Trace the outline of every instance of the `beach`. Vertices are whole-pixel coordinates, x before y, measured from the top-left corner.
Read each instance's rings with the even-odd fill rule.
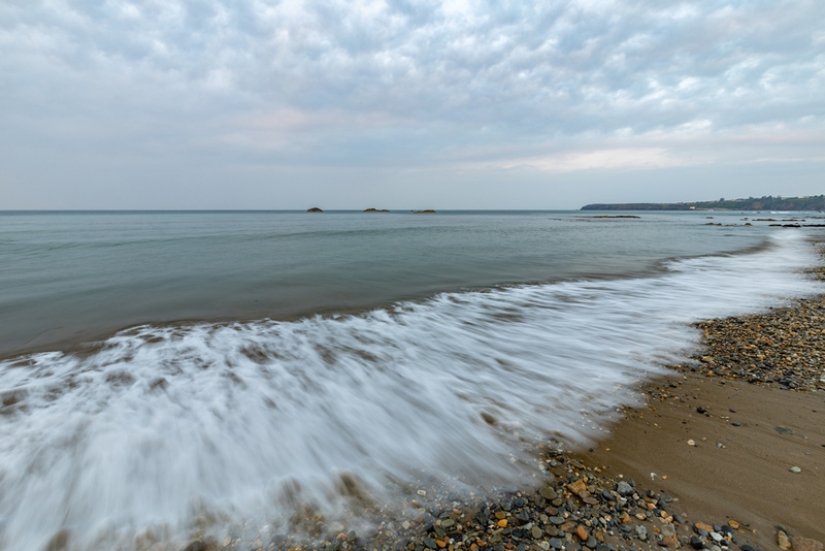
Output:
[[[488,494],[453,494],[433,486],[419,492],[421,500],[404,501],[399,507],[365,507],[361,513],[372,517],[374,525],[362,535],[341,525],[337,534],[320,516],[304,518],[300,527],[315,540],[289,535],[252,543],[252,549],[394,550],[516,549],[520,551],[670,549],[821,551],[825,535],[825,377],[822,360],[825,349],[825,296],[816,296],[768,312],[696,323],[704,334],[689,362],[670,366],[666,374],[640,387],[647,402],[642,406],[621,408],[621,417],[595,445],[586,449],[572,449],[554,438],[537,450],[545,466],[545,477],[513,486],[493,487]],[[187,549],[237,549],[242,539],[206,540],[194,540]]]

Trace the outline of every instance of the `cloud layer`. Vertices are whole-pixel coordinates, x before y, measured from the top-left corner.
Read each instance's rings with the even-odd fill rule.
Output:
[[[0,143],[15,150],[1,158],[12,186],[26,176],[25,162],[49,156],[114,160],[138,168],[149,159],[177,158],[180,163],[217,162],[241,166],[406,169],[441,167],[451,170],[532,169],[553,174],[600,168],[658,168],[738,163],[825,162],[825,4],[816,0],[662,2],[658,0],[592,0],[535,2],[364,0],[265,1],[261,0],[163,0],[129,1],[8,0],[0,5]]]

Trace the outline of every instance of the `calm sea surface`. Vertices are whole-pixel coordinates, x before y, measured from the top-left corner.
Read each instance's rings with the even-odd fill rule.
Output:
[[[4,213],[0,213],[0,496],[0,549],[42,549],[57,531],[68,530],[75,549],[96,548],[103,537],[128,548],[137,533],[162,525],[165,539],[186,541],[195,515],[209,509],[224,519],[208,529],[218,538],[238,519],[256,519],[268,530],[280,530],[299,489],[299,501],[314,504],[331,517],[344,515],[346,498],[336,491],[344,474],[377,499],[390,499],[390,486],[428,480],[474,487],[491,480],[517,480],[531,464],[523,445],[556,434],[575,445],[600,437],[616,407],[637,401],[633,385],[662,372],[661,363],[678,360],[698,342],[690,321],[758,310],[823,289],[801,272],[819,261],[807,238],[813,230],[775,228],[762,221],[744,226],[753,213],[639,213],[640,219],[595,218],[592,212],[441,212],[437,215],[269,212]]]
[[[641,220],[601,219],[579,212],[401,214],[258,212],[207,212],[59,213],[0,213],[0,354],[56,343],[69,344],[127,325],[185,320],[288,318],[320,312],[363,310],[400,300],[428,298],[439,292],[490,288],[504,284],[558,281],[585,278],[626,277],[653,272],[666,259],[739,251],[762,244],[771,232],[766,227],[705,228],[706,214],[644,214]],[[734,223],[744,216],[715,214],[714,221]]]

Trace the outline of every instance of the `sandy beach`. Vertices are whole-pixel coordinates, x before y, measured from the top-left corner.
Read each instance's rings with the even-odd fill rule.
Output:
[[[646,486],[679,498],[673,509],[689,520],[722,525],[732,519],[741,525],[742,538],[763,549],[776,549],[777,534],[776,525],[784,526],[789,534],[825,540],[825,421],[825,392],[793,392],[770,386],[762,386],[687,373],[645,388],[649,398],[649,408],[626,411],[625,419],[614,428],[611,436],[586,455],[586,464],[601,465],[605,473],[633,478]],[[791,472],[791,467],[799,467],[802,472]]]

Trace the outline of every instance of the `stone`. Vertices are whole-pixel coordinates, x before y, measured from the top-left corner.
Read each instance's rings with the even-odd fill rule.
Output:
[[[802,470],[800,467],[796,466],[793,466],[789,468],[789,470],[791,473],[798,474],[802,472]]]
[[[800,537],[792,537],[792,547],[793,551],[825,551],[825,546],[821,542],[812,539]]]
[[[441,525],[442,527],[447,528],[454,526],[455,522],[454,520],[447,518],[449,519],[446,519],[442,520]]]
[[[565,523],[560,526],[560,530],[567,533],[571,533],[575,530],[576,526],[577,526],[575,522],[571,521],[566,521]]]
[[[543,533],[541,529],[537,526],[533,526],[530,531],[531,535],[534,539],[538,539],[542,537]]]
[[[777,535],[777,545],[784,551],[791,549],[791,543],[786,533],[782,530],[778,530]]]
[[[640,525],[636,527],[636,533],[639,539],[645,541],[647,540],[648,535],[646,527],[642,525]]]
[[[67,548],[70,532],[64,529],[57,532],[51,539],[48,543],[46,547],[46,551],[61,551]]]
[[[574,494],[580,497],[589,497],[590,495],[583,480],[579,479],[572,483],[567,486],[570,491]]]
[[[549,546],[553,548],[558,550],[563,548],[563,541],[559,538],[551,538],[548,543],[549,543]]]
[[[587,529],[584,525],[579,525],[576,529],[576,534],[581,541],[583,542],[587,541],[589,537],[589,533]]]
[[[546,499],[552,500],[557,498],[557,494],[554,488],[548,486],[541,489],[539,494]]]
[[[695,441],[693,439],[689,439],[687,442],[688,445],[691,446],[695,447],[696,445]]]
[[[620,481],[617,485],[616,489],[617,493],[623,496],[628,496],[634,494],[634,489],[628,483],[624,481]]]
[[[691,547],[696,550],[700,550],[704,548],[704,543],[700,537],[699,539],[699,537],[695,535],[690,537],[690,543]]]

